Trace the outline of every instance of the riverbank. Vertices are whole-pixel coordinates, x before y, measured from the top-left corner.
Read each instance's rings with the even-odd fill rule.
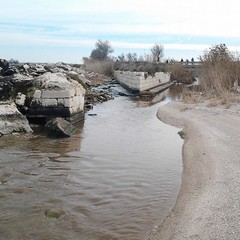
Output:
[[[191,239],[201,240],[220,239],[238,239],[240,235],[240,230],[239,226],[240,218],[240,204],[239,200],[240,184],[240,127],[240,105],[235,105],[228,109],[225,109],[221,107],[211,108],[203,104],[196,105],[184,104],[180,102],[175,102],[166,105],[160,108],[157,115],[160,120],[171,125],[184,127],[182,133],[185,139],[183,150],[183,162],[182,185],[174,208],[161,225],[153,230],[148,239],[174,240]]]

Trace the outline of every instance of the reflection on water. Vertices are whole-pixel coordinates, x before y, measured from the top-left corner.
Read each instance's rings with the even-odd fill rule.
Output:
[[[183,89],[186,87],[182,84],[176,84],[172,86],[168,89],[168,93],[167,96],[168,100],[172,101],[176,101],[181,99],[181,96]]]
[[[174,204],[180,183],[181,167],[181,149],[182,141],[177,134],[178,130],[162,123],[156,118],[157,109],[162,103],[147,107],[138,107],[136,103],[124,97],[120,97],[112,101],[96,106],[92,112],[98,114],[94,116],[87,116],[83,126],[79,125],[77,134],[71,138],[56,140],[46,138],[43,134],[37,133],[28,135],[12,136],[7,136],[0,139],[0,201],[1,205],[0,216],[0,239],[42,239],[65,239],[69,240],[84,239],[110,239],[143,239],[147,232],[151,230],[153,226],[160,223]],[[50,209],[60,209],[64,214],[57,219],[46,218],[45,211]]]
[[[181,99],[181,96],[184,85],[180,84],[177,84],[173,85],[164,91],[159,93],[155,95],[151,98],[145,99],[141,98],[136,100],[137,106],[140,107],[149,106],[153,105],[162,101],[165,103],[172,101],[176,101]]]

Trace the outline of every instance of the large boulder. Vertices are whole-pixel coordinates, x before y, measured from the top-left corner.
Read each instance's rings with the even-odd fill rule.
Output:
[[[37,88],[33,94],[29,109],[28,116],[29,118],[34,117],[41,117],[45,118],[54,117],[62,117],[67,119],[72,122],[83,120],[84,116],[84,103],[85,89],[77,81],[67,78],[66,74],[60,73],[46,73],[34,79],[34,84]]]
[[[5,100],[11,99],[10,98],[12,93],[13,85],[11,81],[11,77],[0,77],[0,101]]]
[[[32,132],[32,130],[30,126],[26,117],[21,114],[16,107],[15,103],[11,102],[0,102],[0,135],[4,135],[13,133],[14,132]]]
[[[8,70],[9,66],[9,62],[8,61],[4,59],[0,59],[0,66],[3,70],[4,71]]]
[[[73,126],[72,124],[71,124],[67,121],[62,118],[58,118],[60,117],[56,118],[55,118],[48,121],[45,126],[45,130],[48,136],[50,137],[59,138],[66,137],[70,137],[76,130]]]
[[[12,76],[15,72],[15,70],[11,68],[7,69],[6,72],[5,70],[3,75],[6,76]]]

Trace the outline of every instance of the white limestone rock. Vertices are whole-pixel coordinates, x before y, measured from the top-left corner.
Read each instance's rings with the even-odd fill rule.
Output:
[[[17,95],[15,102],[18,106],[24,106],[25,104],[26,99],[26,95],[19,92]]]
[[[25,116],[20,113],[16,107],[15,103],[13,102],[0,102],[0,135],[4,135],[9,134],[16,132],[32,132],[32,130]]]

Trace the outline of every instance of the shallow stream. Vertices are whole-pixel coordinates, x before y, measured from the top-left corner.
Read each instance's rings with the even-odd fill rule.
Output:
[[[151,103],[147,102],[134,101],[127,97],[117,97],[113,100],[97,105],[90,113],[98,115],[92,116],[87,115],[84,124],[79,124],[77,133],[72,138],[55,140],[47,138],[41,131],[28,135],[7,136],[0,138],[0,240],[6,240],[55,240],[79,240],[107,240],[118,239],[131,240],[144,239],[146,235],[154,226],[159,224],[174,205],[180,187],[182,159],[181,155],[182,141],[177,133],[179,129],[166,125],[157,119],[156,114],[159,107],[166,103],[172,95],[166,93],[164,97],[159,95]],[[58,219],[46,217],[46,213],[52,209],[59,211],[61,215]]]

